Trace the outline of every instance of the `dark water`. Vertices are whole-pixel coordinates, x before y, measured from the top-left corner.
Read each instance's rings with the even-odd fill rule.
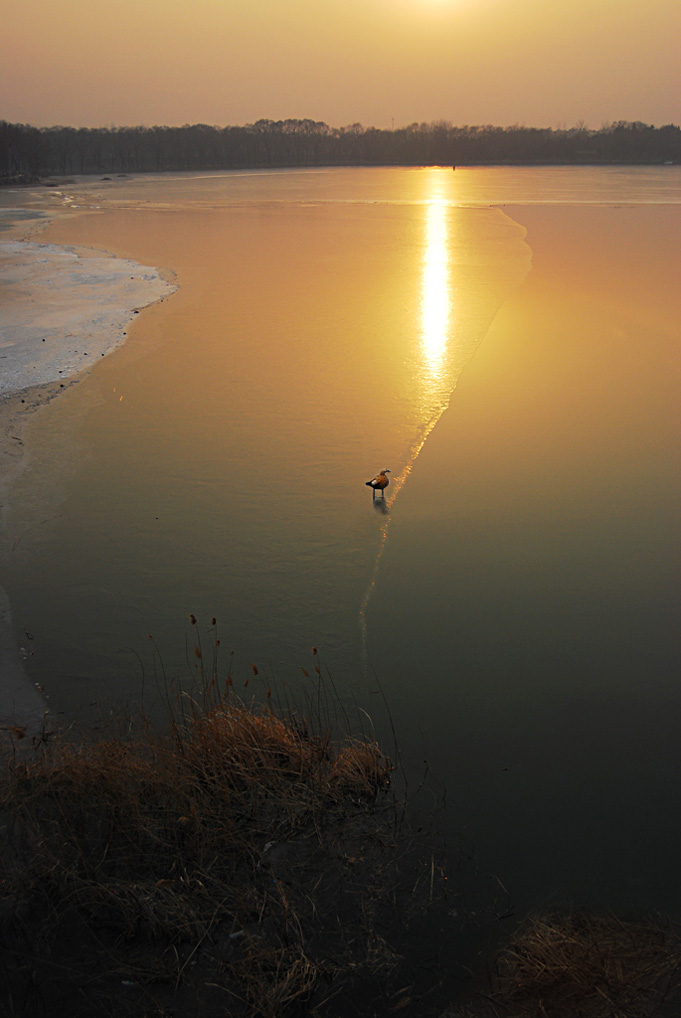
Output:
[[[185,674],[195,636],[186,619],[193,611],[208,647],[215,615],[223,652],[234,649],[234,674],[245,680],[255,662],[269,684],[300,690],[315,645],[342,698],[374,714],[379,734],[390,735],[377,683],[389,702],[405,764],[416,775],[426,759],[437,784],[447,789],[447,835],[476,855],[482,872],[499,876],[519,910],[554,897],[679,909],[679,629],[679,176],[661,170],[431,170],[255,174],[124,182],[105,194],[84,182],[69,197],[91,212],[49,230],[44,239],[102,247],[175,272],[180,288],[170,299],[140,315],[125,346],[33,419],[30,464],[13,489],[2,561],[19,634],[31,632],[31,678],[44,683],[54,709],[68,716],[94,714],[89,705],[153,695],[153,642],[168,674]],[[364,481],[385,466],[393,472],[386,505],[373,505]]]
[[[370,650],[385,675],[401,674],[399,703],[393,704],[398,730],[420,728],[422,753],[447,786],[453,825],[458,820],[477,850],[482,867],[494,869],[523,901],[565,900],[655,904],[659,908],[679,908],[679,888],[674,861],[681,833],[678,800],[680,506],[678,290],[671,285],[681,263],[673,224],[635,209],[621,222],[610,210],[520,210],[533,252],[533,269],[520,290],[506,302],[422,454],[416,472],[400,500],[369,616]],[[582,245],[590,230],[597,271],[589,270]],[[666,265],[654,261],[662,246],[668,252]]]

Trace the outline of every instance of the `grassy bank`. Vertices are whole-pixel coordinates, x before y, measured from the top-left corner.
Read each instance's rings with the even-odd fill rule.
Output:
[[[167,695],[168,721],[157,728],[144,717],[126,719],[126,732],[90,742],[59,735],[16,751],[6,764],[2,790],[2,906],[0,1015],[210,1015],[278,1016],[290,1013],[373,1014],[410,1004],[417,978],[406,956],[436,900],[443,901],[444,876],[432,852],[425,854],[406,818],[406,803],[392,789],[393,764],[369,735],[346,733],[332,740],[329,725],[330,697],[317,666],[306,709],[273,709],[269,690],[263,690],[261,706],[237,698],[230,675],[220,686],[212,669],[207,677],[199,666],[200,696]]]
[[[582,910],[553,911],[528,918],[495,956],[481,962],[489,971],[485,985],[461,982],[462,960],[451,945],[463,942],[475,922],[453,895],[431,830],[415,829],[406,797],[396,792],[394,764],[369,734],[352,734],[349,720],[316,664],[305,709],[273,705],[265,686],[260,704],[239,699],[230,675],[218,684],[215,663],[206,674],[197,640],[199,696],[167,695],[167,722],[157,727],[143,716],[125,718],[125,731],[92,742],[64,734],[19,741],[5,763],[1,786],[0,1015],[141,1018],[328,1016],[434,1015],[443,1018],[647,1018],[677,1015],[681,943],[676,927],[663,917],[598,915]],[[332,739],[340,715],[345,733]]]
[[[586,909],[560,909],[532,915],[516,930],[510,940],[490,962],[489,990],[477,994],[469,1005],[447,1009],[441,1018],[664,1018],[677,1018],[679,1011],[678,989],[680,984],[681,944],[678,926],[664,916],[635,914],[630,915],[598,914]]]

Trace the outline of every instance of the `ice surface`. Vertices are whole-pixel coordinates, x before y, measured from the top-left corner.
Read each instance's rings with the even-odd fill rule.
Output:
[[[72,248],[26,241],[0,242],[0,303],[3,307],[0,322],[0,395],[66,378],[85,369],[124,342],[127,326],[136,311],[171,293],[174,288],[156,269],[140,265],[134,261]]]

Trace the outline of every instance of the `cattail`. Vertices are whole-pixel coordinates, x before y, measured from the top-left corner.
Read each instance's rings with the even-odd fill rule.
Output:
[[[316,646],[313,646],[312,648],[312,652],[313,656],[316,656],[317,654],[317,650]]]
[[[253,664],[251,664],[251,666],[253,674],[257,676],[259,672],[257,665]]]
[[[191,625],[195,625],[197,621],[196,617],[193,613],[189,615],[189,620]]]
[[[198,659],[202,659],[202,654],[200,649],[198,646],[194,645],[194,651],[195,655]]]
[[[304,676],[308,678],[310,677],[308,672],[303,668],[301,666],[301,670]]]

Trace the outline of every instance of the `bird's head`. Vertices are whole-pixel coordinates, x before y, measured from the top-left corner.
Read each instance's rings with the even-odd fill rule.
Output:
[[[389,469],[384,469],[382,472],[384,475],[391,472]]]

